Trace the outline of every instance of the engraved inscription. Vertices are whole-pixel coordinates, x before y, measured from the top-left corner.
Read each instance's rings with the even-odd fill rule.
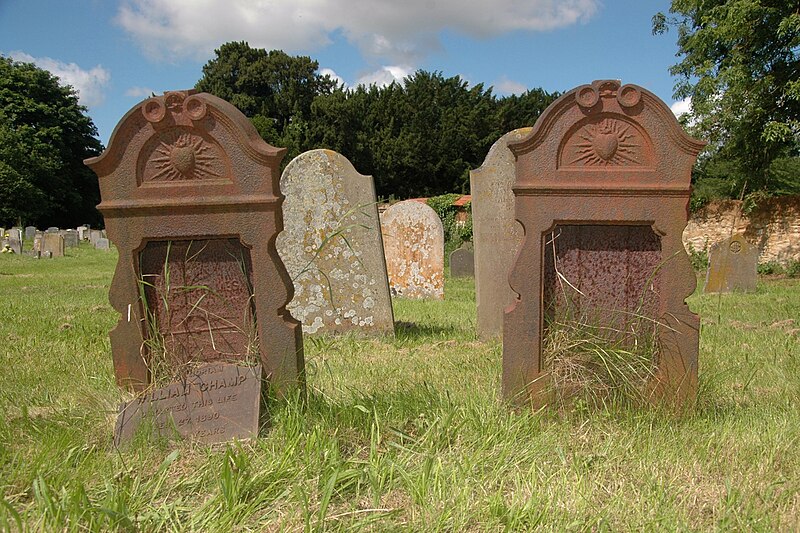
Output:
[[[144,421],[152,425],[152,434],[156,436],[185,438],[209,443],[256,437],[258,427],[258,412],[261,384],[261,366],[250,367],[228,364],[208,364],[193,368],[180,380],[163,387],[146,392],[135,399],[121,405],[115,429],[115,440],[118,444],[131,438]]]
[[[581,126],[569,136],[562,149],[559,167],[596,167],[600,168],[613,167],[633,167],[650,166],[652,162],[651,151],[647,141],[634,125],[623,120],[606,115],[592,119]]]
[[[170,368],[177,369],[190,361],[241,361],[257,351],[251,278],[252,267],[249,252],[237,239],[205,239],[185,241],[160,241],[148,243],[140,255],[141,280],[144,290],[150,350],[162,348]]]

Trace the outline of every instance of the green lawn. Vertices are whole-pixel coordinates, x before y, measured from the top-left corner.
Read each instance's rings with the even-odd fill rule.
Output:
[[[398,335],[393,340],[361,340],[351,337],[305,339],[309,403],[291,399],[270,404],[270,422],[255,442],[213,447],[190,444],[138,443],[121,454],[112,444],[113,422],[122,395],[114,383],[108,333],[118,319],[106,300],[117,253],[68,248],[68,257],[48,260],[2,255],[0,263],[0,530],[260,531],[269,530],[477,530],[800,530],[800,279],[763,281],[754,295],[692,296],[689,306],[701,314],[700,391],[695,410],[681,418],[652,410],[513,412],[499,400],[501,345],[476,340],[473,282],[448,279],[445,302],[394,301]]]

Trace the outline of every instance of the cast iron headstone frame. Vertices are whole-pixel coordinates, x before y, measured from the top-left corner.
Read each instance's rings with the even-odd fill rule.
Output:
[[[691,169],[704,143],[687,136],[668,107],[652,93],[635,85],[622,85],[617,80],[603,80],[579,87],[563,95],[541,115],[528,137],[509,145],[516,158],[515,205],[516,219],[523,225],[525,238],[508,279],[518,298],[504,313],[503,354],[503,394],[513,401],[541,406],[551,400],[548,374],[542,363],[542,342],[545,332],[546,298],[554,292],[548,285],[546,253],[551,247],[550,272],[558,250],[548,238],[562,227],[574,242],[563,246],[565,258],[572,251],[588,247],[587,257],[600,250],[600,260],[588,269],[580,257],[571,266],[601,300],[620,300],[612,291],[627,282],[614,278],[614,272],[633,272],[641,282],[643,269],[648,269],[651,280],[637,288],[651,290],[653,319],[659,323],[656,342],[659,346],[651,395],[680,405],[692,399],[697,390],[698,318],[684,302],[696,287],[696,278],[680,238],[688,220]],[[603,264],[603,238],[611,235],[614,258],[632,263],[633,267]],[[626,241],[633,234],[632,244]]]
[[[256,350],[266,376],[278,390],[302,384],[304,366],[301,325],[285,310],[293,291],[291,281],[277,253],[274,240],[282,228],[282,220],[279,165],[285,151],[264,142],[247,118],[230,103],[209,94],[178,90],[143,101],[128,112],[114,130],[108,147],[101,156],[85,161],[99,176],[102,202],[97,206],[104,216],[108,235],[120,252],[109,296],[110,302],[121,318],[110,334],[117,383],[134,390],[142,390],[150,382],[148,352],[144,343],[148,334],[141,288],[142,264],[153,248],[175,242],[185,250],[195,244],[195,250],[208,243],[221,250],[231,243],[246,256],[246,275],[251,289],[249,309],[255,316]],[[216,280],[213,264],[200,265],[223,294],[229,284],[239,290],[242,280]]]

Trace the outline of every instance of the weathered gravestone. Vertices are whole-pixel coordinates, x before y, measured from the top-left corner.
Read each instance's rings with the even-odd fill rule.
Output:
[[[76,229],[80,241],[84,241],[88,239],[88,232],[89,228],[85,226],[80,226]]]
[[[467,248],[462,247],[451,252],[449,259],[451,277],[474,277],[475,273],[474,262],[474,254],[472,250]]]
[[[652,396],[678,405],[694,397],[697,387],[698,317],[689,310],[685,302],[697,283],[680,237],[687,223],[691,168],[704,144],[686,135],[667,106],[651,93],[637,86],[606,80],[578,87],[559,98],[540,117],[528,137],[509,146],[517,158],[514,188],[516,216],[525,229],[525,238],[508,280],[519,297],[505,313],[503,337],[503,392],[509,398],[539,406],[551,401],[550,370],[543,364],[542,341],[558,320],[577,321],[588,319],[600,330],[633,344],[645,338],[630,339],[628,328],[643,317],[657,350],[650,387]]]
[[[57,233],[59,232],[59,228],[57,227],[49,227],[44,231],[47,233]]]
[[[747,241],[742,234],[736,234],[725,240],[712,245],[709,251],[709,264],[704,289],[704,293],[720,293],[737,291],[746,292],[752,292],[756,290],[758,261],[759,253],[758,248]]]
[[[180,375],[197,363],[231,364],[246,361],[262,364],[264,374],[278,392],[303,383],[302,329],[286,310],[293,287],[273,243],[282,226],[279,166],[285,150],[265,144],[247,118],[232,105],[212,95],[181,90],[145,100],[128,112],[117,126],[104,154],[85,162],[98,174],[102,201],[98,207],[103,214],[109,236],[119,250],[119,259],[108,299],[121,318],[110,334],[117,383],[140,391],[151,381],[150,369],[162,368],[161,375]]]
[[[412,200],[406,200],[390,206],[381,216],[381,224],[390,290],[393,295],[418,299],[428,298],[444,299],[444,237],[442,223],[435,211],[426,204]]]
[[[0,240],[0,247],[3,251],[8,250],[12,253],[17,254],[17,255],[22,254],[22,241],[18,240],[11,237],[7,237]]]
[[[88,233],[88,239],[92,245],[92,246],[96,246],[97,240],[103,238],[103,234],[101,230],[89,230]]]
[[[37,230],[34,235],[33,240],[32,251],[34,255],[41,253],[42,247],[42,242],[44,233]]]
[[[110,249],[110,244],[109,239],[105,238],[100,238],[96,240],[94,247],[99,250],[109,251]]]
[[[26,228],[25,226],[25,231],[24,235],[26,240],[29,239],[33,239],[35,235],[37,230],[36,227],[32,226],[27,226]]]
[[[493,144],[480,168],[470,171],[471,206],[473,223],[474,261],[478,335],[484,339],[502,334],[503,310],[514,301],[515,295],[508,284],[508,277],[516,254],[522,241],[522,229],[514,216],[514,196],[512,190],[515,174],[515,157],[507,145],[511,142],[516,142],[528,135],[532,128],[522,128],[506,133]]]
[[[5,231],[5,233],[9,239],[16,241],[22,242],[24,239],[24,233],[22,229],[23,228],[13,227]]]
[[[205,443],[223,442],[234,439],[247,439],[256,437],[259,423],[259,404],[261,396],[261,366],[242,366],[231,364],[206,364],[188,369],[183,380],[150,390],[137,398],[121,405],[115,428],[115,443],[119,445],[132,438],[143,424],[148,424],[152,434],[156,436],[185,438]]]
[[[65,249],[64,238],[58,233],[44,233],[41,240],[40,249],[42,255],[49,254],[48,257],[63,257],[65,253]]]
[[[65,247],[78,247],[79,239],[77,231],[69,229],[71,230],[65,230],[60,233],[64,238]]]
[[[285,199],[283,207],[284,227],[277,240],[277,249],[294,283],[294,297],[287,308],[302,325],[305,333],[337,333],[351,331],[366,333],[394,334],[393,316],[387,278],[375,190],[372,177],[359,174],[345,157],[335,152],[321,149],[307,152],[292,160],[284,171],[280,183]]]

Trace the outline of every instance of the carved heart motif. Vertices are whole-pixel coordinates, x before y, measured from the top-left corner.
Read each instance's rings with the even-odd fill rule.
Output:
[[[604,160],[607,161],[611,160],[616,152],[618,147],[618,138],[616,134],[612,132],[597,132],[592,143],[596,154]]]

